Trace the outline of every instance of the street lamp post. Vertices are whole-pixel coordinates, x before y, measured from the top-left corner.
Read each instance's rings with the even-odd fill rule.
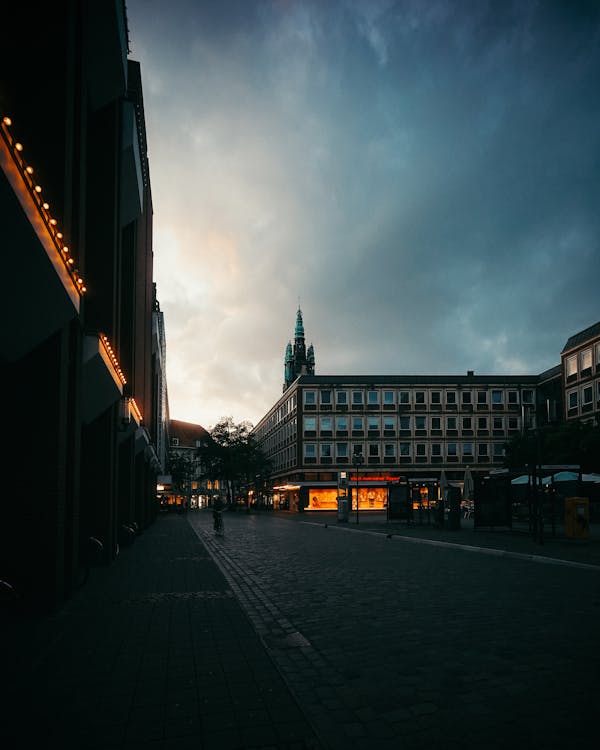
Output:
[[[359,524],[359,486],[358,471],[359,467],[364,461],[364,457],[361,452],[354,451],[352,458],[352,461],[356,468],[356,523]]]

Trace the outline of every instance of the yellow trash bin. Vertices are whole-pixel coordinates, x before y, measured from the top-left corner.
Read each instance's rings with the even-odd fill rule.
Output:
[[[565,533],[567,537],[574,538],[589,538],[590,529],[589,524],[589,499],[580,497],[565,498]]]

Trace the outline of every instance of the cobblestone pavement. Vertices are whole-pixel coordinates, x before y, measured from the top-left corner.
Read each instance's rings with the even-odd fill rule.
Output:
[[[335,516],[226,513],[224,537],[214,536],[209,512],[190,513],[187,519],[216,561],[291,690],[326,748],[466,749],[527,747],[577,750],[600,746],[596,713],[600,704],[600,567],[593,556],[589,565],[579,548],[569,547],[571,558],[556,545],[533,546],[530,539],[502,536],[504,549],[495,549],[492,536],[482,536],[462,549],[453,542],[465,537],[434,534],[432,530],[412,530],[413,539],[366,521],[359,527],[335,523]],[[544,554],[550,564],[538,564]]]
[[[93,570],[89,580],[58,613],[35,617],[0,610],[0,657],[2,694],[0,698],[0,746],[5,750],[36,750],[47,747],[70,750],[317,750],[320,746],[313,731],[218,567],[183,516],[167,514],[162,516],[110,565]]]

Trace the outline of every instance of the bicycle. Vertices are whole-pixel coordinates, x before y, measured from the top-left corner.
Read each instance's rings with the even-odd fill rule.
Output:
[[[217,536],[223,536],[224,532],[223,511],[219,510],[213,510],[213,524],[215,532]]]

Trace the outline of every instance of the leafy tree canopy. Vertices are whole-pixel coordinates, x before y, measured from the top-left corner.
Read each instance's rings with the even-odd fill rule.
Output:
[[[201,458],[202,474],[205,479],[227,481],[229,495],[234,486],[256,484],[257,480],[263,482],[270,474],[270,464],[263,452],[257,444],[251,432],[252,424],[246,421],[236,424],[231,417],[223,418],[210,430],[208,439],[198,448],[197,455]]]
[[[556,425],[547,425],[534,432],[530,432],[514,437],[506,446],[505,467],[519,469],[535,462],[543,464],[555,464],[580,465],[582,472],[600,472],[600,427],[578,422],[569,422]]]

